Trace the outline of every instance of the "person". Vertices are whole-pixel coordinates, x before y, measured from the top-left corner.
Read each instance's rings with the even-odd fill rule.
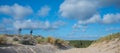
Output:
[[[22,30],[20,27],[18,30],[18,35],[19,37]]]
[[[32,37],[33,30],[32,31],[31,29],[30,34]]]

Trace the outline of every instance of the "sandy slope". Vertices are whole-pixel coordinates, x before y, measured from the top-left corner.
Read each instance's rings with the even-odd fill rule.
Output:
[[[67,50],[62,50],[56,53],[120,53],[119,51],[120,51],[120,50],[116,51],[116,50],[113,49],[108,51],[102,51],[98,48],[91,47],[87,48],[75,48]],[[104,48],[103,47],[103,49],[104,49]]]
[[[56,48],[52,45],[38,45],[34,46],[28,45],[23,45],[19,46],[14,46],[4,47],[0,47],[0,53],[54,53],[59,49]]]
[[[120,53],[120,43],[119,38],[115,38],[117,39],[114,39],[108,42],[104,42],[95,44],[92,45],[87,48],[74,48],[66,50],[61,50],[58,52],[56,53]]]
[[[99,50],[96,48],[92,47],[90,48],[75,48],[67,50],[62,50],[56,53],[99,53]]]

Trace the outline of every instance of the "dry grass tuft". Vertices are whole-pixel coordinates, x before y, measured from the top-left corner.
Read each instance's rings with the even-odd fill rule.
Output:
[[[111,34],[107,36],[101,38],[93,42],[93,44],[96,43],[100,43],[106,41],[104,42],[108,42],[117,38],[119,38],[119,42],[120,40],[120,33],[114,33],[116,34]]]
[[[7,37],[4,35],[0,35],[0,45],[3,44],[7,44]]]

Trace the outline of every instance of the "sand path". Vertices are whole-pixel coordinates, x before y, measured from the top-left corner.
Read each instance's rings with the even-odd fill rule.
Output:
[[[99,49],[91,47],[89,48],[75,48],[67,50],[62,50],[56,53],[101,53]]]

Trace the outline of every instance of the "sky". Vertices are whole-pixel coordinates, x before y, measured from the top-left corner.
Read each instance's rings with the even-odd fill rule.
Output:
[[[20,28],[22,29],[21,34],[29,34],[30,30],[33,30],[33,35],[40,35],[45,37],[52,36],[56,38],[59,38],[67,40],[95,40],[101,37],[108,35],[108,34],[120,32],[120,0],[0,0],[0,34],[18,34],[18,29]]]

